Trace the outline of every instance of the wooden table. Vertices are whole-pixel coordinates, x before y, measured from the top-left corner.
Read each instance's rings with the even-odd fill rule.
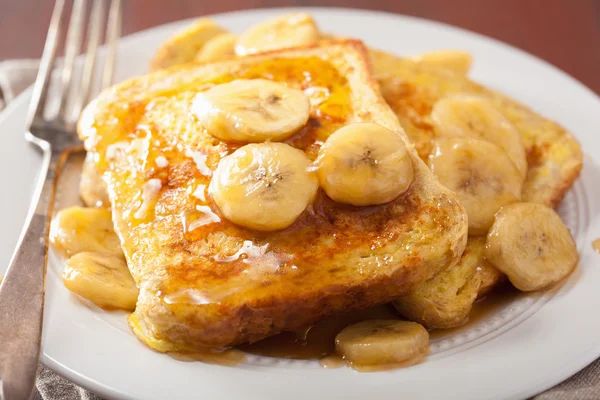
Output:
[[[581,81],[597,93],[600,93],[600,0],[296,0],[217,0],[213,1],[195,0],[124,0],[124,34],[130,33],[160,24],[190,17],[249,8],[287,6],[341,6],[388,11],[435,20],[458,26],[496,38],[523,49],[552,63]],[[53,4],[53,0],[0,0],[0,60],[21,57],[36,57],[40,55]]]

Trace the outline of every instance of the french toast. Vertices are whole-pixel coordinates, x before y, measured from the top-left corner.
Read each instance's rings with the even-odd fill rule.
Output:
[[[523,190],[523,200],[541,203],[554,207],[559,205],[566,192],[578,177],[582,164],[582,154],[579,143],[561,126],[541,116],[515,101],[500,93],[489,89],[470,80],[466,76],[472,57],[466,53],[462,54],[459,61],[450,56],[453,65],[446,65],[444,61],[430,56],[403,58],[379,50],[369,49],[369,57],[375,78],[380,86],[382,94],[399,119],[403,128],[415,145],[421,157],[425,160],[429,155],[434,132],[430,117],[431,110],[436,101],[447,96],[470,94],[484,97],[493,101],[499,110],[517,127],[527,154],[528,171]],[[169,66],[194,61],[195,54],[187,48],[200,49],[207,42],[197,40],[195,31],[212,32],[213,23],[208,20],[200,20],[193,26],[180,32],[165,42],[156,53],[150,66],[151,71]],[[332,40],[335,36],[319,31],[321,40]],[[443,57],[447,59],[449,54],[462,52],[444,52]]]
[[[429,280],[421,284],[409,294],[394,301],[394,305],[399,312],[411,320],[418,322],[431,329],[443,329],[452,328],[464,324],[468,317],[474,303],[480,294],[483,294],[497,284],[500,280],[501,273],[485,260],[483,253],[485,244],[485,237],[470,237],[464,252],[459,262],[454,266],[437,274]]]
[[[455,195],[440,184],[421,160],[394,115],[381,96],[377,83],[372,79],[365,47],[358,41],[347,40],[247,56],[243,58],[207,64],[189,64],[134,78],[105,91],[84,110],[77,129],[107,186],[115,225],[130,270],[140,290],[136,311],[128,318],[131,326],[140,339],[156,351],[182,351],[208,347],[221,347],[255,341],[280,332],[306,327],[330,315],[392,301],[458,261],[467,241],[467,216]],[[237,226],[225,219],[209,198],[204,201],[194,195],[202,185],[207,185],[220,160],[233,152],[240,144],[222,142],[209,135],[198,120],[190,115],[190,105],[197,94],[222,83],[241,78],[274,80],[304,91],[310,100],[310,118],[304,129],[284,141],[314,160],[323,141],[334,131],[348,123],[374,122],[397,133],[406,142],[415,178],[406,192],[391,202],[377,206],[357,207],[334,202],[320,191],[314,201],[291,227],[275,232],[259,232]],[[160,168],[156,157],[163,157],[167,163]]]
[[[456,95],[474,95],[484,97],[492,101],[496,106],[518,129],[526,152],[528,168],[522,195],[523,201],[541,203],[553,207],[557,207],[572,184],[579,177],[583,157],[579,143],[569,132],[559,125],[537,114],[524,106],[502,94],[484,87],[453,71],[427,65],[375,50],[370,50],[369,55],[372,63],[374,76],[380,86],[383,96],[399,119],[404,129],[417,148],[420,156],[424,159],[428,157],[431,150],[431,141],[435,136],[430,116],[434,104],[441,98]]]
[[[557,208],[567,191],[578,177],[582,166],[582,152],[579,144],[570,133],[559,125],[546,119],[504,95],[486,88],[471,81],[462,74],[429,64],[425,65],[376,50],[370,50],[370,57],[373,67],[374,75],[380,86],[384,97],[399,119],[406,133],[415,144],[420,156],[426,160],[431,151],[431,144],[435,136],[430,115],[435,102],[446,96],[472,94],[490,99],[495,105],[517,128],[526,151],[528,168],[522,194],[523,201],[540,203]],[[456,266],[445,271],[425,283],[409,296],[394,303],[400,311],[429,327],[451,328],[465,322],[465,310],[470,310],[472,303],[483,296],[499,283],[505,280],[505,275],[490,266],[481,269],[474,276],[466,266],[471,256],[469,251]]]
[[[429,56],[403,58],[371,49],[369,53],[375,75],[385,98],[396,114],[404,129],[415,144],[422,158],[426,160],[431,150],[431,144],[435,136],[430,114],[433,106],[438,100],[447,96],[470,94],[487,97],[517,126],[527,154],[528,172],[523,193],[523,200],[540,202],[555,207],[578,176],[581,165],[581,151],[578,144],[569,133],[556,124],[542,117],[503,95],[485,88],[465,78],[472,59],[468,53],[453,51],[436,53]],[[398,302],[401,311],[430,327],[452,327],[466,320],[465,316],[475,299],[482,297],[506,278],[503,274],[487,263],[480,267],[474,275],[466,265],[472,256],[466,253],[456,267],[441,272],[409,296]],[[203,20],[174,36],[158,50],[151,64],[151,69],[159,69],[166,66],[193,60],[206,41],[197,39],[198,35],[209,38],[216,34],[214,23]],[[321,40],[330,39],[334,36],[321,33]],[[82,196],[94,186],[82,187]],[[452,296],[454,289],[460,291],[460,296]],[[433,284],[440,286],[434,291]],[[463,287],[457,287],[462,281]]]

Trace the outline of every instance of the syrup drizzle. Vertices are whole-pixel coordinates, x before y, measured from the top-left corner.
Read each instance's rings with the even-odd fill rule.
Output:
[[[220,222],[221,218],[215,213],[212,210],[209,206],[203,205],[197,205],[196,209],[201,215],[199,218],[191,222],[187,228],[187,232],[192,231],[206,225]]]
[[[192,158],[199,172],[203,175],[208,177],[212,176],[212,170],[208,167],[207,162],[207,156],[200,152],[192,150],[188,148],[185,152],[185,156]]]
[[[236,261],[242,258],[244,263],[247,263],[253,260],[263,256],[266,254],[268,248],[268,244],[261,246],[254,245],[252,241],[246,239],[243,243],[241,248],[235,253],[229,256],[222,257],[218,256],[213,257],[214,261],[219,262],[231,262]]]

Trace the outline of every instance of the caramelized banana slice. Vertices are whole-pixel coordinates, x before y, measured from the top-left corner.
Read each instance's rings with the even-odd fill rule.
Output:
[[[94,208],[70,207],[59,212],[53,222],[50,235],[52,243],[70,256],[83,252],[92,252],[110,254],[123,257],[123,253],[117,236],[113,227],[111,212],[103,208]]]
[[[494,144],[483,140],[464,137],[455,138],[440,138],[436,140],[429,161],[429,166],[441,183],[457,194],[460,201],[466,209],[468,215],[470,235],[486,234],[493,223],[495,213],[503,206],[520,200],[523,179],[516,168],[501,148]]]
[[[332,134],[320,149],[318,159],[318,174],[321,185],[329,197],[336,201],[358,206],[375,205],[389,202],[408,190],[413,180],[413,170],[411,160],[405,143],[398,134],[382,126],[372,123],[354,123],[341,128]]]
[[[358,366],[389,365],[404,363],[410,361],[418,362],[429,353],[429,334],[423,326],[415,322],[392,320],[368,320],[347,327],[336,336],[336,352],[352,365]]]
[[[466,136],[486,140],[495,144],[502,148],[517,168],[523,179],[526,177],[528,168],[525,151],[519,132],[511,122],[486,99],[475,96],[454,96],[437,101],[432,109],[431,116],[437,137],[449,137]]]
[[[216,86],[204,92],[198,94],[192,106],[192,111],[211,135],[221,140],[227,141],[250,142],[261,142],[267,140],[282,140],[290,136],[307,123],[310,112],[310,102],[307,96],[300,90],[288,87],[283,84],[267,80],[259,79],[245,80],[241,79]]]
[[[473,60],[473,58],[471,54],[467,52],[458,50],[439,50],[422,54],[411,58],[413,60],[423,65],[444,69],[454,72],[461,75],[467,75],[471,67]]]
[[[113,309],[121,309],[129,311],[134,311],[139,292],[134,280],[131,275],[124,259],[114,255],[89,252],[83,252],[75,255],[69,259],[62,275],[64,285],[72,292],[91,301],[102,308]]]
[[[576,245],[568,229],[555,211],[544,205],[532,203],[518,203],[503,208],[497,213],[495,221],[487,238],[485,254],[488,260],[500,270],[506,274],[513,285],[521,291],[533,291],[548,287],[560,281],[573,271],[578,261],[578,255]]]
[[[235,47],[237,40],[237,35],[230,33],[224,33],[209,40],[198,52],[196,56],[196,61],[205,62],[220,59],[226,57],[230,57],[235,55]]]
[[[235,50],[238,55],[242,56],[270,50],[295,47],[317,43],[320,37],[319,31],[312,17],[306,13],[291,13],[291,14],[280,17],[252,26],[239,37]]]
[[[209,189],[209,193],[225,217],[238,225],[262,231],[272,231],[286,228],[293,223],[313,199],[318,187],[317,179],[309,171],[310,161],[303,152],[286,144],[268,142],[259,144],[250,144],[240,148],[230,155],[221,160],[213,176]]]

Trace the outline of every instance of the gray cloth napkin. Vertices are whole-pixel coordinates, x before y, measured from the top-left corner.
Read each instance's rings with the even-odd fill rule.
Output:
[[[600,359],[564,382],[533,398],[535,400],[595,400],[600,399]],[[37,60],[12,60],[0,62],[0,110],[17,95],[26,88],[34,81],[38,63]],[[33,400],[102,400],[100,397],[70,382],[44,367],[40,366],[36,388]]]

